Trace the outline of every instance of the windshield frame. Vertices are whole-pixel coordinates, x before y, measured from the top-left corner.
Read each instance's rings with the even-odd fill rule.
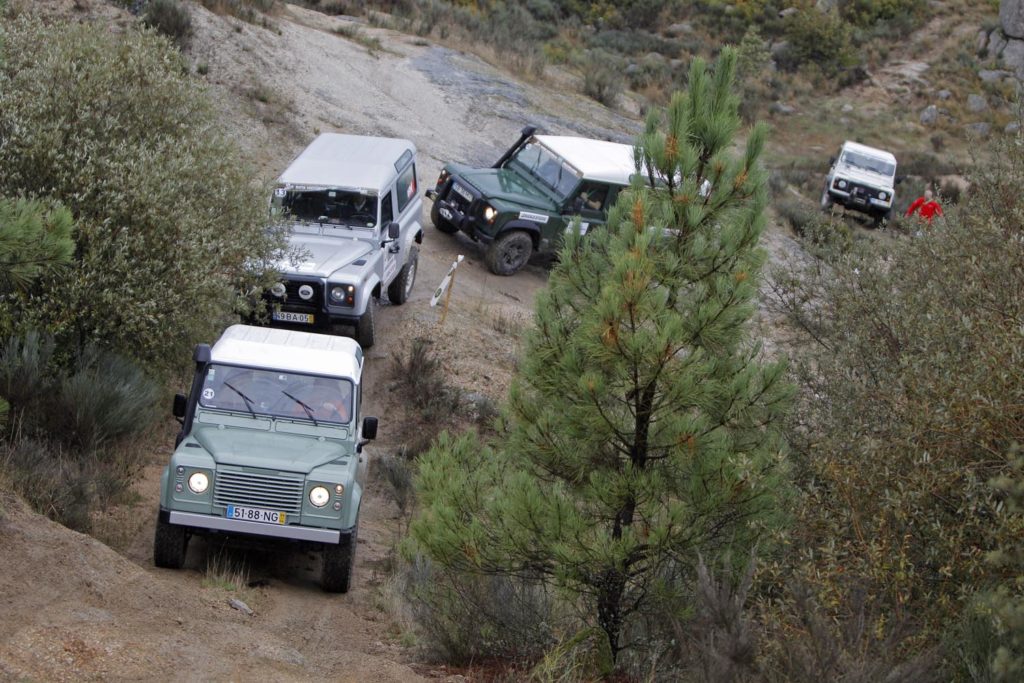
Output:
[[[572,196],[583,179],[583,174],[571,164],[535,139],[531,139],[522,145],[505,163],[505,168],[511,169],[538,181],[562,203]],[[531,160],[526,156],[536,153],[536,159]],[[553,171],[557,165],[557,176]]]
[[[211,362],[203,370],[201,384],[197,387],[195,399],[197,410],[224,412],[239,414],[254,418],[311,423],[315,426],[348,427],[354,423],[355,417],[357,383],[352,378],[324,375],[280,369]],[[334,415],[323,408],[328,403],[313,405],[318,399],[306,390],[319,389],[321,394],[329,393],[331,387],[316,383],[319,379],[338,383],[339,393],[330,399],[338,399]],[[270,394],[253,392],[250,384],[279,382],[280,386],[274,387],[278,393]],[[210,371],[221,369],[238,371],[233,375],[226,371],[223,379],[216,380],[217,388],[209,386],[211,380]],[[245,373],[259,373],[259,377],[249,380],[248,385],[233,381]],[[212,403],[222,390],[224,395],[233,397],[231,402],[219,405]],[[295,378],[307,378],[310,384],[296,386]],[[348,419],[342,419],[341,412],[347,412]],[[312,416],[306,409],[312,410]],[[214,393],[207,394],[208,389]],[[296,398],[306,405],[299,403]]]

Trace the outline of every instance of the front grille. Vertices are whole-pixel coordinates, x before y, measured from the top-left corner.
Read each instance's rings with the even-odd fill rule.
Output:
[[[235,472],[218,470],[215,477],[214,496],[214,504],[220,506],[234,505],[248,507],[254,507],[297,514],[301,511],[303,491],[303,478],[290,478],[268,473]]]
[[[873,187],[858,183],[847,181],[847,188],[838,188],[838,178],[833,185],[836,189],[840,189],[853,195],[855,194],[867,197],[876,197],[883,191]]]
[[[323,290],[322,283],[315,281],[301,281],[285,280],[286,293],[284,304],[291,309],[308,309],[311,311],[319,310],[321,302],[323,301]],[[307,300],[301,298],[299,294],[299,289],[304,285],[309,285],[313,290],[313,294],[311,298]]]

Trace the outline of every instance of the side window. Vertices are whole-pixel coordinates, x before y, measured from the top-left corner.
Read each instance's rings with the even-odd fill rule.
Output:
[[[580,187],[576,194],[571,207],[572,211],[577,211],[582,215],[589,215],[602,214],[609,205],[609,187],[603,184],[584,182]]]
[[[381,226],[386,227],[388,223],[392,222],[394,219],[394,215],[392,193],[389,191],[383,198],[381,202]]]
[[[416,195],[417,189],[417,185],[415,169],[415,164],[411,164],[399,175],[396,186],[397,209],[400,214]]]

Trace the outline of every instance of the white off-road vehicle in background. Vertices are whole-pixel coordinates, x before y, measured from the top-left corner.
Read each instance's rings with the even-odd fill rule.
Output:
[[[832,160],[821,199],[822,210],[830,210],[834,204],[869,215],[877,224],[890,218],[895,194],[897,162],[895,156],[889,152],[850,141],[846,141]]]
[[[354,327],[356,339],[364,349],[374,345],[377,301],[385,292],[392,304],[400,305],[408,299],[414,284],[418,260],[418,249],[423,233],[421,223],[422,198],[418,191],[415,145],[409,140],[322,133],[281,173],[273,193],[272,207],[290,227],[290,258],[278,265],[282,278],[263,295],[268,304],[270,324],[326,333],[339,325]]]

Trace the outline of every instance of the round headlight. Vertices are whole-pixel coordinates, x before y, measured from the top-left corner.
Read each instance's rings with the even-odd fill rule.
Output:
[[[271,286],[270,291],[274,296],[279,297],[284,297],[286,293],[286,288],[283,282],[276,282]]]
[[[483,214],[485,219],[489,222],[493,221],[497,215],[497,210],[490,206],[487,206],[484,210]]]
[[[322,507],[328,503],[330,498],[330,494],[326,487],[320,486],[314,486],[309,493],[309,499],[310,503],[317,507]]]
[[[188,485],[190,490],[194,493],[201,494],[207,490],[209,483],[207,475],[201,472],[195,472],[188,478]]]
[[[335,286],[331,288],[330,293],[331,299],[335,301],[340,301],[344,300],[345,296],[345,289],[341,286]]]
[[[887,200],[888,198],[888,194],[884,191],[879,193],[878,198],[883,201]]]
[[[837,183],[838,188],[844,188],[848,185],[847,184],[845,180],[840,179]]]

